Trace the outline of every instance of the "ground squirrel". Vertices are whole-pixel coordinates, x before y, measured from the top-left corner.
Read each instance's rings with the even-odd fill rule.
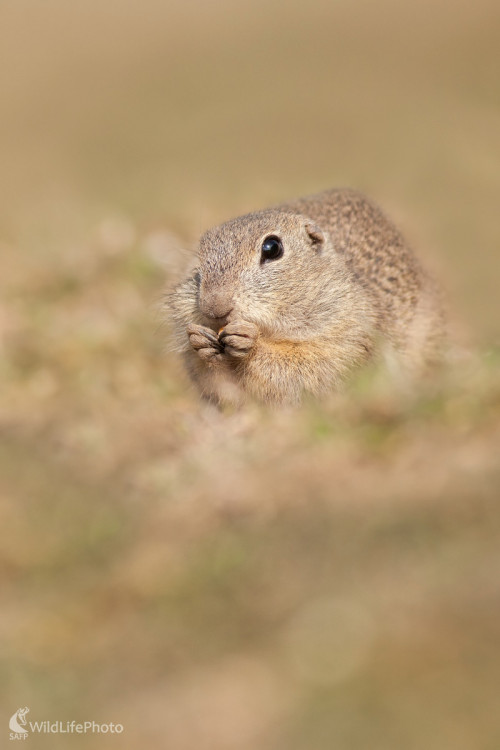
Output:
[[[335,189],[234,219],[207,231],[200,240],[198,269],[169,295],[169,306],[179,348],[183,351],[189,374],[205,398],[218,403],[239,401],[249,395],[270,403],[296,403],[305,391],[318,395],[338,386],[354,368],[377,356],[395,361],[403,372],[421,371],[439,354],[444,326],[438,292],[399,232],[378,207],[359,192],[348,189]]]

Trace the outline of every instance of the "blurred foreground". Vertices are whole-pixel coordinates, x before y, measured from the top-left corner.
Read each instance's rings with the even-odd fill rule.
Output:
[[[8,718],[20,706],[30,706],[29,720],[119,722],[126,728],[121,736],[32,735],[33,747],[163,747],[175,750],[497,750],[500,745],[498,686],[500,679],[500,308],[498,300],[498,207],[500,199],[498,50],[499,8],[490,2],[421,5],[328,3],[290,4],[285,19],[278,3],[195,4],[115,2],[62,3],[21,0],[0,8],[0,91],[6,111],[0,122],[0,252],[0,340],[1,730],[8,742]],[[391,392],[378,378],[363,378],[326,403],[277,413],[258,408],[225,417],[203,413],[174,356],[165,352],[166,334],[154,309],[165,283],[174,281],[199,231],[236,213],[337,183],[365,188],[394,213],[447,283],[453,306],[477,343],[477,353],[413,396]]]

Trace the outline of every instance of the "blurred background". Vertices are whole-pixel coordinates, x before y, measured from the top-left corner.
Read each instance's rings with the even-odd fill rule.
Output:
[[[2,729],[8,742],[8,717],[21,706],[30,706],[28,720],[120,722],[126,728],[121,736],[32,736],[37,747],[143,747],[149,743],[179,750],[392,750],[496,750],[500,745],[498,686],[500,678],[500,331],[498,209],[500,202],[500,6],[492,0],[351,1],[135,0],[3,0],[0,4],[0,527],[0,664]],[[204,414],[173,353],[159,311],[162,293],[188,263],[201,231],[234,215],[341,184],[362,188],[388,210],[444,284],[456,323],[475,353],[417,395],[392,394],[375,378],[361,380],[323,405],[308,403],[298,412],[273,413],[257,408],[243,416],[210,417]]]

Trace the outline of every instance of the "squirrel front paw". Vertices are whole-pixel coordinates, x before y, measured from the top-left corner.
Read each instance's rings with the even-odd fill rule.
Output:
[[[190,343],[192,347],[203,360],[208,361],[212,361],[220,358],[224,349],[216,334],[212,329],[196,324],[190,324],[187,329]]]
[[[235,358],[241,358],[246,357],[254,346],[259,333],[257,326],[252,323],[241,321],[234,321],[225,326],[219,334],[219,341],[223,346],[225,354]]]

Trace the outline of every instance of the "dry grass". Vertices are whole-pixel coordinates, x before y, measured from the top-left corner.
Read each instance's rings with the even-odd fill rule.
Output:
[[[126,725],[121,737],[31,737],[38,747],[166,747],[178,750],[390,750],[496,750],[500,743],[497,696],[500,673],[500,546],[500,378],[497,213],[500,196],[498,50],[499,14],[497,3],[345,3],[231,3],[182,6],[178,3],[20,1],[0,7],[0,95],[5,111],[0,121],[0,250],[0,464],[2,716],[28,704],[31,719],[115,721]],[[323,404],[307,403],[299,412],[259,410],[220,417],[202,411],[174,356],[165,352],[165,333],[154,311],[164,285],[174,279],[200,229],[239,212],[334,184],[361,185],[391,209],[447,281],[451,301],[477,352],[414,394],[394,393],[373,374]]]

